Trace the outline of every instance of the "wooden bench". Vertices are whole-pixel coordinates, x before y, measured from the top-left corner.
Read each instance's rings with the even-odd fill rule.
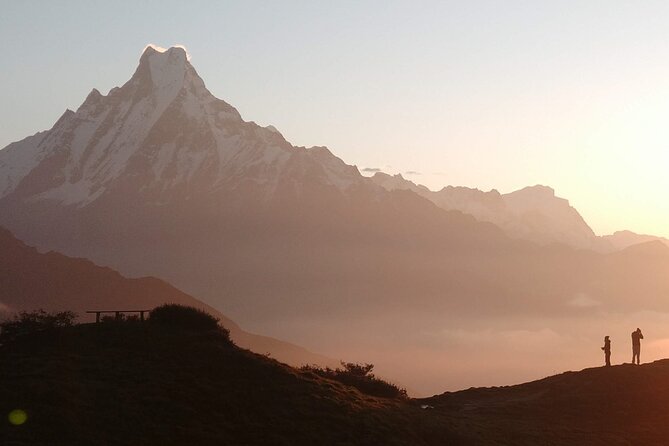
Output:
[[[91,314],[96,314],[96,323],[100,323],[101,319],[101,314],[115,314],[115,317],[118,321],[121,317],[121,314],[132,313],[139,313],[141,322],[145,320],[145,313],[148,313],[152,310],[94,310],[92,311],[86,311],[86,313]]]

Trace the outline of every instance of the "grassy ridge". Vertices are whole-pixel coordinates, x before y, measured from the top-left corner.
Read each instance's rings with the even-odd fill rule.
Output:
[[[371,397],[343,384],[301,371],[234,346],[223,332],[202,333],[179,331],[149,323],[125,322],[73,326],[26,336],[0,348],[0,410],[4,415],[17,408],[26,410],[29,418],[23,426],[13,426],[5,422],[0,424],[0,436],[6,444],[55,445],[199,445],[216,444],[279,445],[324,444],[353,445],[434,444],[430,434],[415,422],[425,414],[415,404],[405,401]]]
[[[571,372],[516,386],[461,391],[419,400],[375,397],[309,369],[299,370],[234,346],[223,329],[200,331],[149,322],[126,321],[63,327],[20,336],[0,347],[0,445],[351,445],[465,445],[498,446],[575,445],[666,445],[669,437],[669,359],[641,366],[625,365]],[[29,416],[25,425],[13,426],[6,419],[13,409],[24,409]],[[420,405],[432,406],[424,411]]]

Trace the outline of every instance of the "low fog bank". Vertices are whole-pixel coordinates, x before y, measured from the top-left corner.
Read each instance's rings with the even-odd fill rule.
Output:
[[[512,385],[564,372],[604,365],[604,355],[601,349],[605,334],[612,338],[612,364],[631,362],[631,332],[639,326],[646,337],[642,344],[641,361],[648,362],[669,357],[669,313],[644,310],[627,314],[613,313],[587,307],[582,314],[554,317],[522,317],[478,318],[469,316],[446,315],[442,317],[426,313],[391,312],[372,320],[364,318],[349,318],[343,331],[338,323],[322,319],[294,320],[269,328],[269,335],[280,336],[331,357],[352,361],[373,363],[378,374],[406,387],[416,396],[426,396],[473,387]]]

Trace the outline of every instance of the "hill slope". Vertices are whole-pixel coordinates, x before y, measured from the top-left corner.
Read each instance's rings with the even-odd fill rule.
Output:
[[[82,325],[58,331],[28,335],[0,348],[0,411],[4,414],[18,408],[28,412],[28,423],[19,427],[0,422],[0,437],[6,445],[57,445],[88,444],[119,445],[291,445],[295,444],[388,445],[427,444],[413,421],[420,409],[406,402],[365,396],[354,389],[287,366],[236,347],[220,334],[173,331],[156,326],[149,321]]]
[[[164,328],[147,321],[82,325],[60,330],[26,335],[0,348],[0,412],[25,409],[29,420],[19,427],[0,422],[0,438],[9,445],[133,444],[154,445],[210,444],[261,445],[273,444],[376,445],[436,445],[519,446],[554,445],[664,445],[669,434],[669,415],[665,409],[669,399],[669,359],[640,366],[625,365],[571,372],[516,386],[472,389],[419,400],[374,398],[357,390],[237,348],[218,332],[188,332]]]
[[[77,312],[83,320],[91,320],[92,316],[83,313],[88,310],[120,310],[151,309],[159,305],[170,302],[196,307],[215,315],[230,330],[232,338],[240,345],[262,354],[269,353],[278,359],[294,365],[314,363],[332,365],[335,361],[292,344],[268,337],[248,333],[226,316],[204,303],[160,280],[152,277],[128,279],[112,269],[100,267],[87,260],[72,258],[53,252],[43,254],[14,238],[10,232],[0,227],[0,314],[42,308],[49,311],[71,310]]]
[[[458,413],[462,422],[470,426],[481,445],[529,445],[533,444],[550,445],[665,445],[669,436],[669,414],[665,409],[669,399],[669,359],[639,366],[625,364],[608,368],[601,367],[588,369],[578,372],[568,372],[541,380],[515,386],[468,390],[440,395],[422,401],[435,407],[434,412]]]

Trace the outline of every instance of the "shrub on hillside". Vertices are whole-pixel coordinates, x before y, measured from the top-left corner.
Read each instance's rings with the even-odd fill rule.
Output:
[[[176,304],[165,304],[157,307],[150,312],[150,322],[156,324],[176,329],[201,332],[214,331],[220,331],[229,336],[228,330],[218,325],[218,319],[204,311],[193,307]]]
[[[301,368],[302,371],[310,372],[322,377],[334,380],[356,388],[361,392],[372,396],[388,398],[407,398],[406,390],[386,381],[376,377],[372,372],[373,368],[373,364],[362,364],[341,362],[342,368],[333,369],[329,367],[323,368],[311,365],[306,365]]]
[[[18,313],[12,318],[4,321],[0,323],[0,344],[13,340],[18,336],[45,330],[72,326],[77,316],[74,312],[70,311],[54,312],[47,312],[42,309],[32,311],[23,311]]]

